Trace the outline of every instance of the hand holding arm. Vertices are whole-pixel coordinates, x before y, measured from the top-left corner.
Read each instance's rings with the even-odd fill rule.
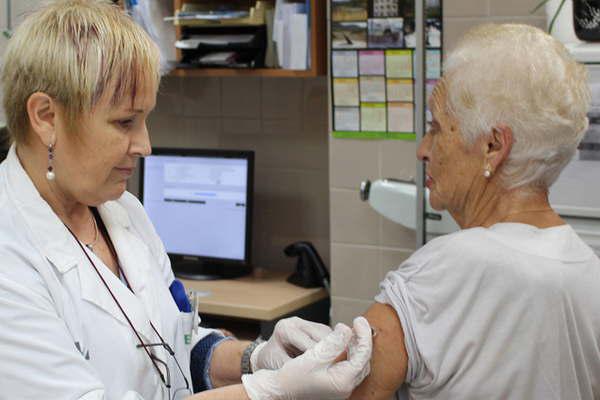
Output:
[[[371,329],[366,319],[359,317],[354,322],[354,337],[351,329],[339,323],[335,330],[322,341],[302,355],[289,361],[278,371],[261,370],[252,375],[246,375],[242,377],[243,383],[250,400],[310,400],[314,399],[327,400],[346,399],[352,391],[369,374],[369,364],[372,348]],[[335,359],[348,349],[348,360],[337,363],[333,363]]]
[[[331,328],[325,325],[313,322],[307,321],[297,317],[293,317],[279,321],[276,325],[272,336],[268,341],[259,345],[252,353],[250,363],[253,372],[262,369],[268,369],[275,370],[280,368],[290,359],[302,354],[309,349],[313,347],[332,332]]]

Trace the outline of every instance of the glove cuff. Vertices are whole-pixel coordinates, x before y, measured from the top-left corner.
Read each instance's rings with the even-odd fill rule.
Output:
[[[261,350],[266,346],[267,342],[263,341],[261,340],[263,339],[257,339],[254,343],[258,344],[253,348],[249,359],[250,371],[251,372],[255,372],[261,369],[262,369],[262,367],[258,365],[258,356]]]
[[[251,400],[284,400],[284,397],[278,385],[277,378],[277,371],[267,370],[260,370],[253,374],[242,375],[242,383],[247,394]]]

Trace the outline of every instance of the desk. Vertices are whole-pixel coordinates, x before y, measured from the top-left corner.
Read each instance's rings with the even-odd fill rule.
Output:
[[[199,313],[223,317],[239,318],[260,321],[261,335],[265,338],[269,337],[277,320],[293,315],[324,323],[329,323],[329,296],[324,288],[316,288],[306,289],[290,284],[286,280],[289,273],[268,273],[259,278],[251,276],[229,280],[202,281],[182,280],[186,289],[201,292],[207,296],[200,297]]]

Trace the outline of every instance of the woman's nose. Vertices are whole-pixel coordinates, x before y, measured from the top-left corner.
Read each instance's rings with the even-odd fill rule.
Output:
[[[428,161],[429,159],[430,139],[430,135],[426,134],[420,144],[417,150],[417,158],[421,161]]]
[[[131,151],[135,156],[140,157],[145,157],[151,154],[151,145],[147,128],[145,122],[143,126],[138,133],[134,135],[133,141],[131,147]]]

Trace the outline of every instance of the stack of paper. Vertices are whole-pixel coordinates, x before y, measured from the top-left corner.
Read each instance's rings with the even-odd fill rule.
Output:
[[[272,40],[276,43],[276,48],[278,65],[285,69],[304,70],[308,68],[309,50],[309,24],[307,3],[288,2],[285,0],[278,0],[276,1]]]

